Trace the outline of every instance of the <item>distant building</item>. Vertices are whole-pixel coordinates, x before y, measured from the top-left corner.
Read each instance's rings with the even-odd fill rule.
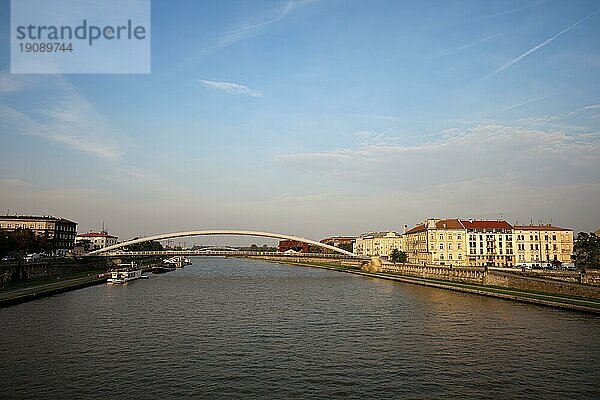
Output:
[[[319,241],[322,243],[335,247],[341,248],[348,251],[353,252],[354,244],[357,238],[354,237],[342,236],[335,236],[331,237],[325,238]]]
[[[405,251],[405,244],[404,237],[393,231],[383,231],[379,232],[372,232],[363,234],[356,238],[354,246],[354,253],[358,255],[369,256],[378,256],[384,259],[388,258],[393,250],[397,249],[401,251]]]
[[[516,249],[516,261],[517,265],[521,265],[535,267],[539,267],[560,264],[570,267],[573,263],[572,259],[573,249],[573,231],[570,229],[557,227],[550,225],[531,225],[523,226],[515,225],[514,230]]]
[[[281,252],[285,252],[290,250],[298,252],[307,253],[309,252],[309,247],[308,243],[301,242],[292,240],[281,240],[279,243],[278,247],[278,251]]]
[[[36,234],[44,237],[49,240],[53,253],[57,255],[64,255],[73,250],[75,242],[77,223],[63,218],[44,215],[40,216],[28,215],[5,215],[0,217],[0,229],[11,230],[20,229],[29,229]]]
[[[91,232],[82,234],[78,234],[75,239],[75,243],[80,246],[87,248],[87,251],[92,251],[113,245],[117,244],[118,240],[118,237],[109,234],[105,231],[97,232]]]

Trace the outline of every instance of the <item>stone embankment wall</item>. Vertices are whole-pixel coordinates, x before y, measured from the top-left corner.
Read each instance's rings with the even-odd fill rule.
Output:
[[[489,271],[486,275],[484,284],[488,286],[496,286],[524,290],[582,297],[594,299],[600,299],[600,287],[593,285],[584,284],[572,282],[554,280],[554,279],[537,278],[525,276],[508,272]]]
[[[566,281],[532,276],[515,271],[508,271],[490,270],[480,267],[463,267],[429,266],[406,264],[393,264],[374,259],[362,269],[368,272],[376,272],[393,273],[403,275],[458,282],[523,290],[589,298],[600,299],[600,288],[590,283],[600,281],[600,275],[597,271],[583,273],[573,272],[572,275],[576,276],[578,280]]]
[[[382,263],[381,272],[394,273],[433,279],[441,279],[456,282],[480,284],[484,284],[485,274],[484,268],[478,267],[458,267],[430,266],[426,266],[407,264],[398,264]]]
[[[93,270],[108,270],[109,261],[105,259],[91,259],[81,260],[59,259],[58,260],[50,259],[41,261],[29,262],[0,263],[0,284],[31,279],[37,279],[72,274]]]

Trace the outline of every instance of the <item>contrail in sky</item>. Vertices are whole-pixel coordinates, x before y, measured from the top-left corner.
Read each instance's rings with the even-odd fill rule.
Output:
[[[600,9],[597,10],[580,20],[551,37],[543,42],[537,45],[524,53],[513,59],[492,73],[490,76],[492,76],[506,69],[515,64],[536,51],[545,46],[570,30],[589,19],[599,12],[600,12]]]

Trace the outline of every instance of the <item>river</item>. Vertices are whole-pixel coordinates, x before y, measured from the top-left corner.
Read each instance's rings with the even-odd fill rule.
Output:
[[[312,268],[224,258],[194,258],[190,267],[120,286],[99,285],[0,309],[0,399],[71,399],[114,398],[142,399],[221,398],[444,398],[600,398],[600,319],[592,315]]]

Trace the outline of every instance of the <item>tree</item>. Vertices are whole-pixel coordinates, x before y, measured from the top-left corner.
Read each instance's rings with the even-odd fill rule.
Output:
[[[165,250],[163,246],[160,242],[156,241],[151,241],[147,242],[137,243],[127,246],[130,251],[160,251]]]
[[[37,234],[30,229],[24,228],[19,228],[14,230],[0,230],[0,257],[7,255],[14,255],[28,253],[48,252],[52,250],[52,243],[45,236]]]
[[[600,268],[600,238],[595,235],[595,233],[590,233],[580,232],[577,237],[574,247],[575,258],[575,262],[578,267],[585,268]]]
[[[353,252],[353,243],[349,242],[343,242],[345,243],[340,243],[337,247],[341,249],[349,252]]]
[[[400,251],[396,248],[394,248],[390,255],[390,260],[394,263],[400,262],[402,263],[406,262],[407,258],[407,256],[405,252],[404,251]]]

